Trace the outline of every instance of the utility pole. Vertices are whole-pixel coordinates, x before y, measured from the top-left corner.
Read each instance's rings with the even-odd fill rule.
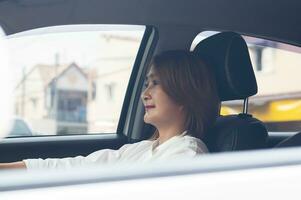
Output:
[[[26,99],[26,68],[24,67],[22,71],[22,86],[21,101],[21,115],[23,119],[25,116],[25,111],[26,101],[25,103]]]
[[[54,92],[53,93],[53,116],[55,120],[56,121],[57,121],[58,115],[58,109],[57,111],[58,107],[58,100],[57,81],[58,72],[59,62],[59,53],[56,53],[55,56],[55,60],[54,67],[55,67],[54,71],[53,88]]]
[[[53,88],[53,115],[55,116],[53,116],[55,123],[55,132],[57,135],[58,131],[58,101],[57,103],[58,99],[57,82],[58,71],[59,63],[59,53],[55,53],[55,58],[54,67],[55,67],[54,71]]]

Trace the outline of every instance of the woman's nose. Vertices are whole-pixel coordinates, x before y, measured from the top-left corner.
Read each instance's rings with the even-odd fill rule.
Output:
[[[147,87],[142,93],[141,98],[145,101],[151,98],[151,96],[149,92],[149,90]]]

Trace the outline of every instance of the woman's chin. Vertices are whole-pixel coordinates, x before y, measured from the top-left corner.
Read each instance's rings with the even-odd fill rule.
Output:
[[[144,121],[145,123],[149,123],[149,119],[147,115],[146,117],[147,114],[145,114],[144,117]]]
[[[144,122],[148,124],[152,124],[153,126],[153,121],[152,118],[149,116],[150,115],[146,113],[144,116]]]

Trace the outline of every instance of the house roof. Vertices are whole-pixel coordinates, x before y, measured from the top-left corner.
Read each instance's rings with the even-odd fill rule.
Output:
[[[76,63],[72,63],[70,64],[66,64],[55,66],[56,65],[39,64],[35,65],[24,77],[19,83],[16,88],[18,88],[35,70],[38,70],[38,74],[39,73],[44,86],[45,87],[51,83],[55,78],[58,78],[62,76],[66,71],[72,67],[76,67],[79,71],[79,72],[83,74],[84,77],[87,77],[87,70],[82,70]]]
[[[55,67],[57,66],[52,65],[48,65],[40,64],[35,66],[36,68],[39,72],[41,76],[41,78],[45,85],[49,84],[56,76],[58,76],[70,66],[71,65],[62,65]]]

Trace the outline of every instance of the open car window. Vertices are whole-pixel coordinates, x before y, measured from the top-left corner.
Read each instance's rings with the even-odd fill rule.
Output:
[[[301,68],[301,48],[296,46],[291,45],[265,39],[247,36],[243,36],[247,43],[258,86],[258,93],[254,96],[249,98],[249,113],[260,120],[264,122],[269,132],[297,132],[301,130],[301,82],[300,78]],[[225,115],[241,113],[243,110],[243,101],[227,101],[222,104],[221,114]],[[215,31],[205,31],[197,35],[191,46],[191,50],[202,40],[216,33]]]
[[[121,25],[67,25],[42,28],[18,33],[7,37],[7,43],[11,59],[9,64],[15,73],[14,98],[14,114],[12,121],[13,127],[8,137],[51,135],[110,133],[116,133],[117,127],[124,98],[132,68],[145,30],[145,26]]]

